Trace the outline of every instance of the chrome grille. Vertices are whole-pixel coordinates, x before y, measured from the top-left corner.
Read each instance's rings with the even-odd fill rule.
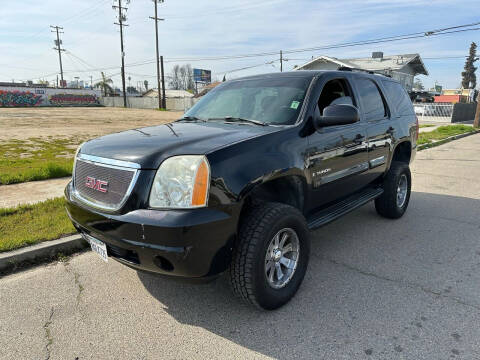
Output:
[[[80,154],[76,161],[74,172],[74,193],[77,198],[86,203],[92,206],[107,210],[118,210],[124,203],[128,197],[136,179],[137,169],[108,164],[108,159],[95,158],[101,162],[82,159]],[[106,189],[106,193],[87,186],[87,178],[106,182],[109,184],[102,187]],[[82,155],[93,159],[94,157]]]

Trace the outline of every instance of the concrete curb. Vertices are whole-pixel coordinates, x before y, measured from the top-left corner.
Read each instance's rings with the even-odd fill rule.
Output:
[[[87,247],[87,242],[78,234],[77,234],[55,240],[47,241],[34,245],[3,253],[0,253],[0,272],[7,271],[15,268],[22,263],[30,263],[46,259],[50,259],[61,253],[65,255],[71,254]]]
[[[419,151],[435,147],[449,142],[455,140],[469,136],[479,133],[480,133],[480,130],[474,130],[474,131],[466,133],[455,135],[432,143],[424,144],[418,146],[417,149]]]

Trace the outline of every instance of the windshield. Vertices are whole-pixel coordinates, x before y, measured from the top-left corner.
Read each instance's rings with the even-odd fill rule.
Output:
[[[224,83],[208,93],[193,107],[186,113],[185,117],[207,120],[214,120],[230,118],[255,120],[267,124],[294,124],[297,119],[305,97],[311,79],[291,77],[283,77],[281,78],[268,78],[249,80],[232,81]]]

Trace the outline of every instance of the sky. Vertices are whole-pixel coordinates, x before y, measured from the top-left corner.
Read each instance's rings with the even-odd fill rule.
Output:
[[[170,73],[173,65],[190,63],[192,67],[211,70],[213,79],[222,80],[224,75],[229,79],[254,74],[280,71],[278,55],[219,60],[204,59],[210,57],[285,51],[434,30],[457,25],[480,22],[480,8],[471,1],[417,0],[386,1],[374,0],[243,0],[167,0],[158,5],[159,17],[166,19],[159,23],[159,53],[164,56],[166,74]],[[63,55],[64,78],[69,81],[77,77],[86,81],[98,81],[102,70],[114,80],[115,86],[121,87],[120,68],[120,39],[118,26],[114,25],[117,13],[112,7],[113,0],[0,0],[0,81],[54,80],[59,72],[58,53],[53,50],[55,34],[51,32],[50,25],[62,26],[64,32],[61,36],[66,51]],[[424,61],[430,76],[419,76],[425,86],[430,87],[437,83],[446,88],[459,88],[465,59],[472,41],[479,43],[480,30],[454,34],[326,50],[308,51],[285,55],[284,71],[306,62],[314,56],[326,55],[339,58],[368,57],[375,51],[383,51],[385,55],[419,53]],[[154,6],[152,0],[123,0],[121,4],[127,7],[127,22],[129,26],[124,28],[125,56],[127,85],[135,86],[147,79],[151,87],[156,87],[155,46],[155,22],[148,17],[153,16]]]

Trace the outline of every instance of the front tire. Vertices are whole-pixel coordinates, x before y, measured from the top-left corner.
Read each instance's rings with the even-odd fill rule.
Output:
[[[230,281],[234,292],[247,302],[263,309],[270,310],[277,309],[289,301],[296,293],[304,277],[308,264],[310,249],[310,244],[307,226],[304,218],[298,210],[288,205],[277,203],[261,203],[250,210],[241,223],[237,242],[234,249],[232,263],[230,269]]]
[[[403,216],[408,206],[411,192],[411,174],[408,163],[398,162],[392,162],[391,166],[384,180],[383,187],[384,193],[375,200],[375,206],[377,213],[386,218],[397,219]]]

